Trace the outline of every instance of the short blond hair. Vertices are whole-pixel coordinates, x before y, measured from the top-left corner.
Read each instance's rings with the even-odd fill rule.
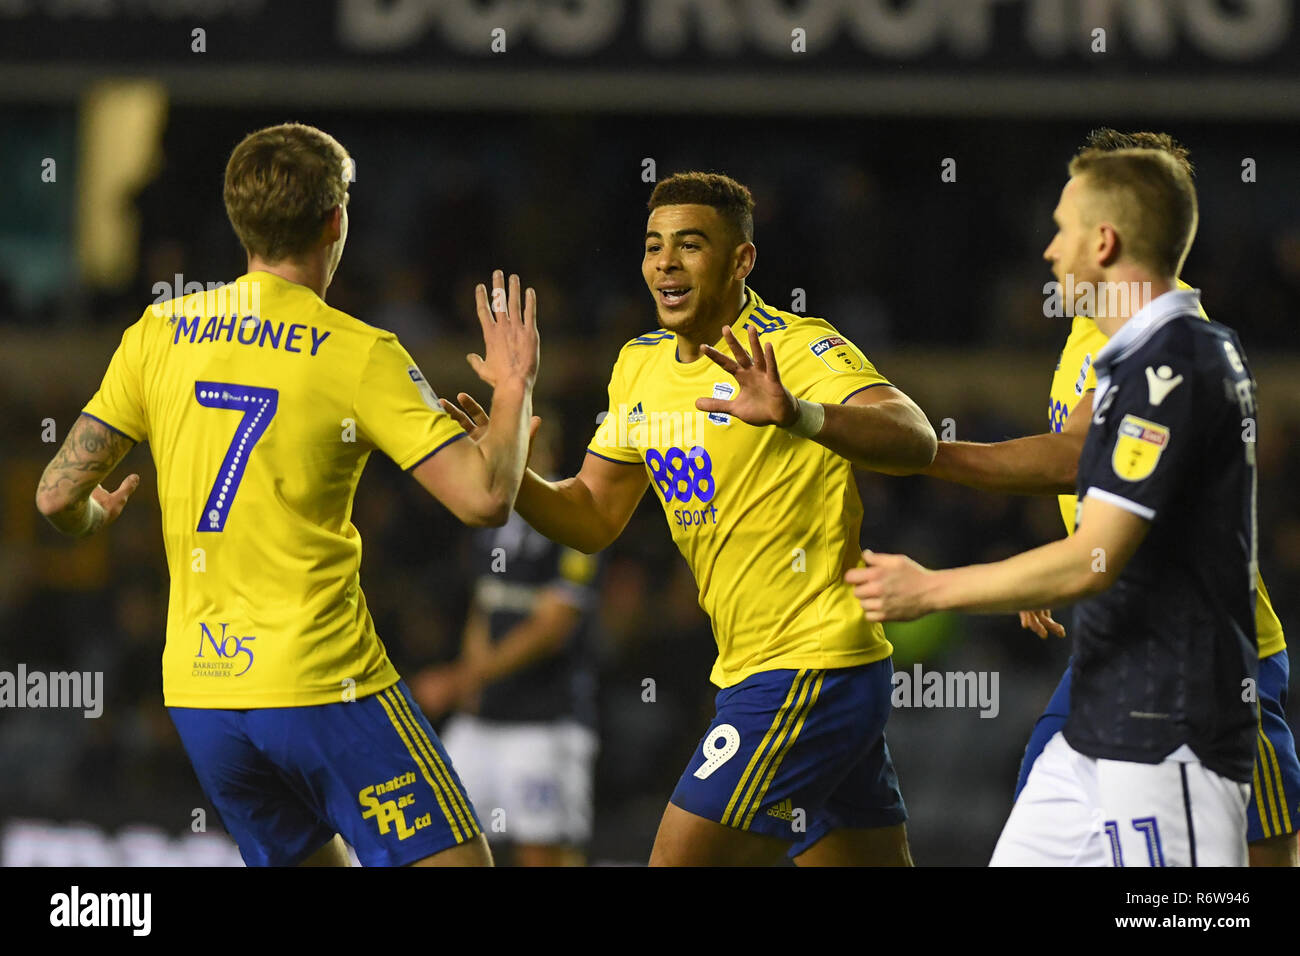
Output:
[[[345,149],[331,136],[311,126],[293,123],[269,127],[249,134],[233,150],[226,167],[223,194],[229,220],[246,252],[272,263],[306,252],[316,243],[334,208],[344,203],[352,164]]]
[[[1177,277],[1196,233],[1199,213],[1196,193],[1186,164],[1164,150],[1147,148],[1109,150],[1088,148],[1078,153],[1069,164],[1069,175],[1081,180],[1090,196],[1081,206],[1085,220],[1091,224],[1106,220],[1114,226],[1119,236],[1121,256],[1151,269],[1161,276]]]

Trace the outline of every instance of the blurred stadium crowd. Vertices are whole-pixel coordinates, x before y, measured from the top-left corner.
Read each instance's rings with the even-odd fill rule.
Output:
[[[471,287],[502,266],[537,287],[543,347],[538,393],[564,428],[563,472],[579,467],[619,344],[654,324],[639,269],[649,159],[657,176],[692,167],[724,171],[747,183],[757,198],[755,289],[783,309],[803,289],[809,313],[827,317],[939,422],[951,418],[961,439],[990,441],[1043,430],[1048,382],[1069,321],[1043,318],[1044,248],[1066,161],[1088,130],[1078,123],[798,120],[769,123],[710,117],[336,115],[174,110],[163,135],[161,170],[135,199],[140,233],[136,279],[111,293],[78,285],[74,271],[48,268],[68,246],[75,178],[20,188],[0,227],[0,342],[40,370],[0,378],[0,669],[103,670],[107,701],[99,720],[60,710],[0,710],[0,820],[87,821],[108,830],[142,822],[179,836],[205,801],[162,704],[160,668],[167,576],[148,452],[135,449],[125,463],[145,484],[112,533],[74,546],[43,526],[31,499],[52,446],[41,441],[42,419],[55,418],[60,439],[99,380],[68,373],[66,348],[84,348],[101,371],[120,332],[175,274],[205,283],[239,276],[244,263],[221,206],[220,180],[228,150],[249,129],[296,118],[331,131],[357,159],[347,253],[327,299],[338,308],[397,333],[441,395],[472,386],[461,356],[475,346]],[[1184,272],[1214,318],[1238,328],[1261,382],[1260,495],[1261,565],[1285,627],[1300,623],[1300,406],[1296,402],[1295,303],[1300,296],[1300,182],[1281,176],[1300,141],[1297,128],[1182,124],[1168,130],[1191,147],[1201,201],[1201,229]],[[651,495],[604,559],[598,620],[599,734],[593,862],[644,862],[667,796],[711,715],[713,639],[687,568],[673,547]],[[1066,644],[1040,642],[1007,618],[940,618],[890,629],[899,671],[921,658],[927,669],[999,672],[1000,712],[896,710],[888,736],[911,815],[912,849],[918,864],[984,864],[1009,806],[1020,752],[1068,657]],[[358,491],[353,519],[364,539],[362,584],[381,636],[403,675],[454,656],[473,576],[464,529],[390,462],[374,457]],[[1056,501],[1000,499],[927,480],[861,474],[865,545],[942,567],[1006,556],[1062,534]],[[0,161],[7,174],[71,141],[72,113],[0,110]],[[1015,351],[1035,373],[1022,406],[999,400],[997,357]],[[1241,182],[1241,157],[1252,156],[1268,186]],[[939,181],[943,158],[956,158],[957,182]],[[642,701],[644,678],[656,679],[656,701]],[[894,369],[921,370],[913,382]]]

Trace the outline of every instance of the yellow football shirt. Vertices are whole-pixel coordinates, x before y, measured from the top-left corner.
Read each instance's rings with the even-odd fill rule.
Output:
[[[733,398],[738,388],[734,379],[703,355],[691,363],[678,362],[675,335],[662,329],[634,339],[622,348],[609,383],[609,408],[588,451],[647,471],[676,544],[686,559],[700,588],[700,605],[710,617],[719,653],[710,680],[725,688],[761,671],[790,668],[840,668],[875,662],[893,653],[880,624],[867,621],[842,576],[848,568],[862,565],[859,542],[862,507],[849,462],[818,443],[773,426],[755,427],[722,414],[697,412],[694,401],[701,397]],[[746,306],[732,326],[740,342],[747,342],[747,327],[757,327],[762,342],[772,342],[782,380],[796,397],[823,403],[841,403],[862,389],[887,383],[858,350],[825,321],[776,310],[748,289]]]
[[[1052,431],[1059,433],[1080,398],[1097,387],[1093,363],[1098,352],[1108,339],[1091,318],[1076,315],[1052,380],[1049,409],[1049,424]],[[1284,649],[1286,645],[1280,620],[1273,609],[1261,575],[1257,580],[1256,625],[1260,658],[1267,657]],[[1075,531],[1076,495],[1058,495],[1061,512],[1068,534]],[[1194,288],[1179,279],[1177,288],[1187,290]],[[1200,313],[1208,320],[1203,308]]]
[[[362,697],[391,685],[399,678],[377,634],[359,584],[361,541],[350,517],[356,485],[371,451],[379,448],[405,470],[466,433],[439,407],[432,391],[396,337],[332,308],[310,289],[265,272],[253,272],[222,289],[153,305],[125,332],[98,391],[83,411],[136,441],[149,440],[157,474],[170,588],[163,666],[164,698],[169,707],[242,708],[315,705]]]

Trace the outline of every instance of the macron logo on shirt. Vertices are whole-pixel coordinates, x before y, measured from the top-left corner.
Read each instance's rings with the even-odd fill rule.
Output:
[[[1147,366],[1145,371],[1149,392],[1150,403],[1154,406],[1159,406],[1172,391],[1184,380],[1182,374],[1175,376],[1169,365],[1162,365],[1157,369]]]

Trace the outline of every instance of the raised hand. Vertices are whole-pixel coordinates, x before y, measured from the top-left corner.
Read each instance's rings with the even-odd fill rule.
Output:
[[[479,441],[488,428],[489,418],[487,413],[468,393],[460,392],[457,397],[460,407],[445,398],[439,398],[439,405],[460,424],[472,441]]]
[[[525,291],[521,311],[520,281],[517,275],[510,275],[507,291],[501,269],[493,272],[493,287],[490,302],[486,287],[480,283],[476,288],[476,309],[483,333],[485,345],[484,356],[473,353],[466,356],[470,366],[483,381],[495,389],[512,380],[531,388],[538,370],[540,342],[536,323],[536,295],[531,287]]]
[[[799,418],[799,406],[791,392],[782,384],[771,344],[760,345],[757,329],[752,326],[748,328],[749,352],[740,344],[728,325],[721,330],[735,358],[729,358],[710,346],[702,346],[702,353],[735,378],[741,389],[736,399],[699,398],[695,407],[701,411],[726,413],[752,425],[775,425],[787,428]]]
[[[467,433],[471,441],[479,441],[489,426],[489,415],[475,399],[467,393],[461,391],[457,396],[460,407],[445,398],[438,399],[441,407],[458,422]],[[542,421],[541,417],[533,415],[530,424],[530,454],[532,441]]]

